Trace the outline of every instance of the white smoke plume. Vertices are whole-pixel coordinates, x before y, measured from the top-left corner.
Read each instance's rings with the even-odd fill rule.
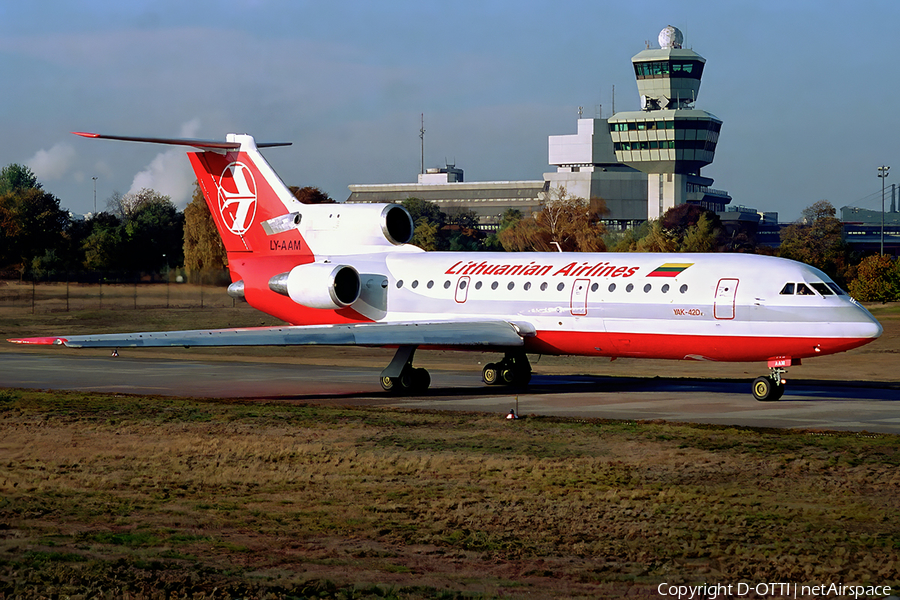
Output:
[[[151,189],[161,194],[169,196],[174,204],[180,209],[184,208],[190,200],[195,176],[191,167],[184,147],[174,147],[157,155],[144,170],[135,175],[128,194],[137,194],[143,189]],[[180,137],[192,138],[196,136],[200,126],[199,119],[194,119],[181,126]]]
[[[39,180],[43,180],[48,179],[52,180],[61,178],[68,170],[71,166],[76,156],[74,148],[68,144],[60,142],[51,147],[49,150],[41,149],[25,163],[31,169]]]

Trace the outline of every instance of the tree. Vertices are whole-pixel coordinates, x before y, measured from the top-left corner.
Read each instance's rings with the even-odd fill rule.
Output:
[[[64,239],[63,232],[69,222],[68,213],[60,208],[59,201],[54,195],[42,190],[39,184],[35,187],[24,188],[14,186],[12,191],[0,195],[0,263],[21,265],[23,269],[28,269],[35,257],[41,256],[50,250],[61,251]]]
[[[303,187],[293,186],[288,186],[290,191],[298,201],[304,204],[312,204],[335,203],[335,202],[327,193],[323,192],[320,188],[308,186]]]
[[[184,210],[184,236],[183,243],[184,265],[189,274],[193,275],[206,270],[223,270],[227,264],[227,259],[225,249],[211,213],[201,191],[196,181],[191,201]]]
[[[181,265],[184,261],[183,247],[184,231],[184,214],[180,213],[168,197],[152,192],[155,201],[143,203],[135,209],[125,224],[125,239],[127,246],[127,264],[133,271],[159,272],[167,265]]]
[[[113,214],[108,212],[101,212],[91,219],[91,231],[82,244],[82,250],[84,254],[84,267],[89,270],[94,271],[114,270],[124,268],[125,249],[123,243],[123,228],[121,220]]]
[[[803,210],[803,219],[788,226],[781,233],[781,245],[779,251],[779,256],[805,263],[820,269],[840,284],[845,284],[852,267],[850,247],[842,240],[842,222],[836,218],[836,211],[829,201],[821,200]]]
[[[900,262],[894,260],[888,255],[872,255],[863,259],[860,263],[857,270],[857,276],[849,285],[849,293],[856,299],[863,302],[886,302],[900,299]]]
[[[42,185],[37,180],[36,176],[29,167],[19,164],[13,163],[0,170],[0,195],[3,195],[29,189],[42,189]]]
[[[572,251],[591,252],[606,251],[603,236],[606,232],[605,227],[597,222],[600,210],[605,212],[605,204],[598,199],[593,202],[597,209],[591,210],[592,202],[583,198],[569,195],[566,188],[552,188],[545,196],[542,209],[501,232],[499,238],[504,248],[509,251],[524,251],[528,250],[543,251]]]

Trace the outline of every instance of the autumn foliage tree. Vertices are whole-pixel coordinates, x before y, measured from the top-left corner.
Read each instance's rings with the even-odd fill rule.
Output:
[[[842,238],[842,223],[836,216],[836,210],[830,202],[821,200],[803,210],[801,220],[790,225],[781,232],[781,245],[779,251],[779,256],[808,264],[821,270],[839,283],[845,283],[851,271],[852,263],[850,249]]]
[[[606,212],[605,205],[600,199],[588,200],[568,194],[566,188],[553,188],[547,194],[541,210],[534,213],[500,232],[499,237],[501,243],[507,251],[557,251],[596,252],[605,251],[606,247],[603,239],[606,229],[599,221],[600,215]]]
[[[888,255],[872,255],[863,259],[857,268],[857,276],[849,285],[849,293],[856,299],[863,302],[888,302],[900,299],[900,262],[894,260]]]
[[[201,191],[199,185],[195,182],[191,201],[184,210],[184,239],[183,243],[184,259],[184,266],[189,275],[194,278],[204,271],[224,269],[227,264],[225,249],[211,213]]]

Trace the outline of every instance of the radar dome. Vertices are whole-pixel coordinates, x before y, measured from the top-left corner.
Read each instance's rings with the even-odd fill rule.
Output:
[[[677,28],[669,25],[659,33],[658,40],[661,48],[665,49],[682,48],[683,42],[683,33]]]

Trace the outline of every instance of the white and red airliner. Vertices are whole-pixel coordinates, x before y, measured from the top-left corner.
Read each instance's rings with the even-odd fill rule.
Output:
[[[398,204],[300,204],[293,196],[258,150],[285,143],[258,143],[249,135],[229,134],[226,141],[147,138],[78,133],[85,137],[179,145],[194,148],[188,154],[225,246],[232,280],[228,293],[291,325],[258,328],[153,332],[17,339],[12,342],[88,347],[338,345],[397,347],[396,356],[380,375],[383,389],[403,393],[422,391],[430,385],[429,372],[411,365],[416,348],[439,348],[503,353],[503,359],[483,367],[482,380],[489,385],[525,385],[532,375],[526,354],[573,355],[715,361],[766,361],[772,374],[755,379],[751,391],[758,400],[778,400],[784,391],[784,370],[806,358],[845,351],[874,341],[883,329],[871,314],[819,270],[800,263],[774,257],[739,254],[574,253],[486,253],[426,252],[408,243],[415,227],[408,212]]]

